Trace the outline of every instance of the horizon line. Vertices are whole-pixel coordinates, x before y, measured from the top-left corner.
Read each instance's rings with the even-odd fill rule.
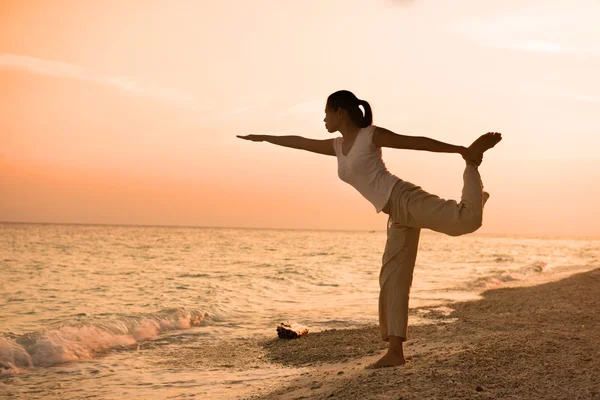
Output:
[[[262,227],[226,226],[179,225],[159,224],[136,224],[114,223],[94,223],[72,222],[41,222],[19,221],[0,221],[0,225],[4,224],[25,225],[43,225],[88,226],[121,227],[167,228],[181,228],[204,229],[235,229],[258,230],[285,231],[311,231],[334,232],[366,232],[370,233],[381,232],[386,232],[386,229],[335,229],[313,228],[284,228]],[[514,233],[505,233],[489,232],[483,233],[475,232],[468,235],[477,236],[512,236],[532,238],[557,239],[574,239],[583,240],[587,239],[600,240],[600,235],[562,235],[540,234]],[[424,230],[430,233],[443,234],[427,229]]]

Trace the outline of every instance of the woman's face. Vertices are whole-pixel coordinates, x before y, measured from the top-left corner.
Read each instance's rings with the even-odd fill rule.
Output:
[[[326,105],[325,112],[325,116],[324,120],[326,129],[331,133],[338,131],[339,129],[342,116],[342,109],[340,108],[336,111]]]

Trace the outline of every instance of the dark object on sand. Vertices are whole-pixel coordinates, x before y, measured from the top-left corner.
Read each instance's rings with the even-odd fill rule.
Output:
[[[308,334],[309,330],[307,327],[294,322],[291,323],[287,322],[285,323],[281,323],[277,328],[277,333],[279,338],[286,339],[294,339],[304,335]]]

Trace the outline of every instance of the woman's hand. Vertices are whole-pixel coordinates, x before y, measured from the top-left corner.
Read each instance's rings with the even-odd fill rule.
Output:
[[[239,135],[235,135],[239,138],[256,142],[261,142],[265,141],[266,137],[265,135],[255,135],[252,134],[248,135],[244,135],[246,136]]]

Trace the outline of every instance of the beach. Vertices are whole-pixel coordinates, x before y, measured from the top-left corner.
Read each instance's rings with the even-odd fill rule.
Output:
[[[302,367],[307,369],[300,376],[267,393],[257,393],[247,398],[252,400],[297,399],[583,399],[600,399],[600,268],[560,280],[535,286],[494,289],[484,292],[481,300],[451,303],[452,313],[429,312],[432,323],[409,327],[409,339],[405,344],[406,366],[376,370],[364,370],[365,366],[376,360],[385,352],[386,344],[380,340],[377,326],[346,330],[329,330],[308,335],[296,340],[272,340],[262,343],[266,358],[287,367]]]
[[[50,399],[81,398],[83,392],[105,400],[191,398],[234,400],[273,393],[270,398],[316,398],[333,395],[339,398],[429,398],[456,392],[455,398],[509,398],[513,392],[522,398],[549,398],[530,394],[545,388],[544,381],[557,385],[556,393],[580,393],[590,399],[593,379],[585,374],[597,371],[597,343],[590,342],[597,317],[594,296],[598,291],[597,272],[579,275],[600,268],[600,239],[468,235],[457,239],[424,231],[411,292],[409,317],[408,366],[391,370],[363,371],[386,350],[377,330],[378,275],[386,232],[309,231],[208,228],[19,224],[4,224],[0,226],[0,310],[0,398]],[[277,340],[276,327],[287,320],[310,327],[308,336],[299,340]]]

